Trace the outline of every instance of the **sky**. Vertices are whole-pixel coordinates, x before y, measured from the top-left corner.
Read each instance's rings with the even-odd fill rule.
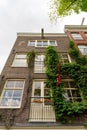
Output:
[[[50,8],[50,4],[51,6],[50,0],[0,0],[0,74],[5,64],[11,50],[14,44],[17,37],[17,32],[36,32],[40,33],[41,32],[41,28],[44,28],[45,33],[63,33],[64,31],[64,26],[67,25],[80,25],[83,18],[83,17],[85,18],[84,25],[86,25],[87,23],[87,13],[81,13],[78,15],[74,14],[70,16],[60,19],[56,22],[52,23],[50,20],[49,16]]]

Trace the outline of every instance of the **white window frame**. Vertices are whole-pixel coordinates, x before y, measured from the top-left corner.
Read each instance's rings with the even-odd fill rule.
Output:
[[[29,41],[28,42],[28,46],[35,47],[48,47],[49,45],[53,46],[57,46],[57,44],[56,40],[37,40],[33,41],[35,40],[31,40]],[[33,42],[31,41],[35,42],[35,45],[30,45],[30,42]],[[38,45],[38,42],[41,42],[42,44],[43,45]],[[44,42],[47,42],[47,45],[44,45]],[[56,43],[53,45],[50,43],[52,42]]]
[[[75,102],[75,99],[81,99],[82,101],[81,93],[79,89],[75,86],[76,87],[72,86],[74,87],[71,87],[70,82],[74,82],[74,80],[72,79],[67,79],[63,80],[63,83],[67,82],[68,83],[68,87],[64,87],[65,90],[67,91],[68,90],[70,93],[71,97],[69,97],[67,92],[65,94],[63,94],[64,97],[66,101],[70,101],[71,100],[73,102]],[[74,97],[72,93],[73,90],[75,90],[79,91],[80,97]]]
[[[44,88],[45,82],[47,80],[43,79],[45,80],[39,80],[41,79],[37,80],[34,80],[33,82],[32,93],[32,97],[36,97],[37,98],[38,97],[43,98],[48,97],[49,99],[49,96],[45,96],[45,89],[48,89],[50,92],[50,88]],[[36,82],[41,83],[40,89],[41,91],[40,96],[35,96],[34,94],[35,88],[35,84]]]
[[[43,54],[38,54],[35,56],[34,69],[34,73],[45,73],[45,67],[44,63],[45,55]],[[39,57],[40,55],[40,59],[35,58],[38,57]]]
[[[10,79],[6,80],[1,96],[0,101],[0,108],[20,108],[21,106],[21,105],[23,94],[24,89],[25,81],[24,79]],[[16,97],[14,98],[13,94],[14,94],[15,91],[18,91],[16,90],[20,91],[21,89],[21,96],[20,97]],[[16,88],[18,87],[14,85],[18,82],[21,82],[19,81],[23,81],[23,86]],[[11,95],[12,94],[10,98],[8,95],[5,95],[7,97],[4,97],[5,92],[7,91],[12,91]],[[13,86],[6,87],[6,85],[11,81],[15,82],[14,83]],[[8,103],[6,105],[2,105],[2,99],[6,99],[9,101],[5,103]],[[14,101],[20,105],[13,105],[10,103],[14,103],[12,102]],[[16,100],[17,101],[13,100],[13,98],[16,99],[19,99],[19,102]]]
[[[22,53],[24,54],[20,53],[16,53],[18,54],[15,54],[14,61],[13,59],[12,67],[28,67],[27,61],[26,54]],[[22,56],[24,57],[21,57]],[[24,61],[24,62],[23,63],[23,61]]]
[[[32,46],[31,47],[35,46],[35,44],[33,45],[31,45],[31,41],[32,43],[36,43],[36,41],[35,40],[32,40],[28,41],[28,46]]]
[[[67,63],[71,63],[71,59],[68,53],[61,53],[59,54],[60,56],[60,60],[62,64],[67,64]],[[63,55],[66,55],[67,57],[68,58],[64,58]],[[64,62],[64,60],[68,60],[68,62],[66,63]]]
[[[83,55],[87,55],[87,45],[78,45],[78,47],[80,51],[82,54]]]
[[[74,40],[83,40],[82,36],[78,33],[74,32],[72,32],[71,35],[72,36]]]

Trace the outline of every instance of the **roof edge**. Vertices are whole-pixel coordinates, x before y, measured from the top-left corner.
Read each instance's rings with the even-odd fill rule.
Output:
[[[25,33],[21,32],[23,33],[18,32],[17,35],[18,36],[30,36],[34,37],[37,36],[41,36],[41,33]],[[64,33],[44,33],[44,36],[48,36],[51,37],[54,36],[52,37],[64,36],[66,37],[67,35]]]

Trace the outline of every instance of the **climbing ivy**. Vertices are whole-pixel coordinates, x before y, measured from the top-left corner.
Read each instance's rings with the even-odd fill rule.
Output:
[[[87,65],[87,60],[85,56],[81,56],[79,51],[77,47],[75,45],[73,41],[70,41],[70,48],[69,53],[72,58],[75,59],[76,63],[82,65]]]
[[[64,79],[69,79],[69,78],[74,80],[75,81],[75,85],[82,91],[83,99],[85,100],[81,102],[75,101],[76,102],[66,101],[63,95],[64,91],[63,85],[62,81],[61,83],[58,87],[56,84],[58,72],[59,57],[58,54],[53,46],[49,46],[46,51],[45,60],[46,69],[47,81],[47,86],[51,88],[52,90],[52,94],[53,98],[52,98],[54,103],[54,107],[56,115],[56,119],[60,120],[63,123],[71,123],[73,119],[77,116],[80,116],[86,113],[87,107],[86,98],[87,100],[87,67],[85,64],[84,66],[79,63],[75,63],[77,62],[71,64],[71,63],[66,64],[62,65],[61,66],[61,78]],[[80,57],[78,52],[76,48],[77,53],[75,53],[78,56],[76,57]],[[73,42],[71,46],[73,49],[74,44]],[[75,56],[73,52],[73,59],[74,57]],[[75,47],[74,48],[75,50]]]
[[[28,67],[32,68],[31,67],[33,68],[34,66],[35,52],[34,51],[31,51],[27,53],[27,59]]]

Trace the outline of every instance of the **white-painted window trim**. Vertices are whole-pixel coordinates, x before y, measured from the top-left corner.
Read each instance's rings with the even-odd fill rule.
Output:
[[[28,67],[27,61],[26,54],[22,53],[16,53],[12,64],[12,67]]]
[[[83,55],[87,55],[87,45],[78,45],[78,47],[80,51],[82,54]]]
[[[49,45],[53,46],[57,46],[57,44],[56,40],[34,40],[36,41],[32,40],[30,41],[28,41],[28,46],[36,47],[48,47]],[[30,45],[30,42],[35,42],[35,44],[34,45]],[[39,42],[41,42],[42,45],[39,46],[38,43]],[[44,42],[47,42],[47,45],[44,46]],[[54,45],[51,44],[51,42],[54,42]]]
[[[34,69],[34,73],[45,73],[45,67],[44,63],[45,55],[43,54],[38,54],[35,56]],[[40,57],[41,58],[36,58],[36,57]]]
[[[20,108],[21,106],[21,105],[23,94],[24,89],[25,81],[24,79],[10,79],[6,80],[1,96],[0,101],[0,108]],[[14,97],[14,95],[13,95],[15,91],[18,91],[16,90],[21,91],[21,93],[19,97]],[[22,81],[23,82],[22,86],[17,88],[16,83]],[[10,98],[10,95],[9,96],[7,92],[7,95],[5,92],[7,91],[12,91],[11,95],[12,94]],[[5,101],[5,105],[2,105],[2,99],[6,99],[5,100],[7,99],[7,101]],[[7,85],[9,83],[11,83],[11,81],[15,83],[11,86],[8,85],[8,88]],[[12,105],[11,102],[12,104],[14,100],[14,103],[18,103],[18,105]],[[19,101],[18,101],[14,99],[19,99]]]
[[[72,36],[74,40],[83,40],[82,36],[78,33],[76,33],[72,32],[71,35]]]

